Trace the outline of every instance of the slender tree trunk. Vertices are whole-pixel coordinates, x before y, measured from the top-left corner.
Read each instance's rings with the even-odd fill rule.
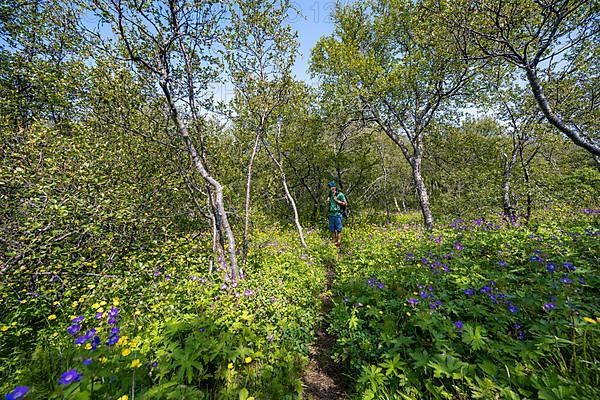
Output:
[[[421,172],[421,158],[420,154],[415,154],[411,159],[411,165],[414,179],[421,209],[426,229],[429,230],[432,228],[434,221],[430,206],[429,198],[426,186],[423,178]]]
[[[304,239],[303,233],[303,229],[300,223],[297,208],[294,199],[289,190],[284,172],[280,168],[282,177],[282,182],[286,196],[292,208],[294,216],[294,222],[298,231],[302,247],[306,248],[307,246]]]
[[[508,222],[512,224],[515,222],[516,213],[513,205],[511,199],[511,189],[510,182],[513,170],[516,163],[517,162],[518,150],[517,144],[513,142],[513,148],[511,154],[510,160],[506,160],[503,175],[502,187],[503,199],[503,205],[504,215]],[[509,158],[504,154],[502,155],[506,158]]]
[[[248,236],[249,234],[250,207],[251,193],[251,188],[252,170],[255,157],[257,152],[262,129],[262,122],[261,125],[258,129],[255,139],[250,157],[247,168],[246,183],[245,207],[244,222],[243,249],[242,254],[242,264],[245,265],[247,258],[249,242]]]
[[[523,171],[525,181],[527,190],[526,197],[526,213],[524,217],[526,225],[530,220],[532,209],[532,196],[531,191],[530,176],[528,168],[528,163],[532,160],[533,156],[526,162],[523,157],[523,149],[521,148],[519,153],[520,157],[520,161]]]
[[[269,156],[279,169],[287,200],[288,200],[293,211],[294,217],[294,222],[298,231],[300,240],[302,247],[306,248],[307,246],[304,239],[303,230],[299,220],[299,217],[297,209],[296,204],[289,190],[285,173],[283,167],[283,162],[279,142],[280,131],[281,127],[278,125],[278,131],[276,139],[277,157],[270,151],[263,138],[263,143],[266,150]]]
[[[231,278],[235,280],[239,277],[239,272],[236,251],[235,239],[224,208],[223,189],[222,185],[209,174],[193,142],[186,125],[182,121],[177,107],[171,93],[168,83],[167,77],[163,73],[163,79],[159,82],[168,103],[172,119],[176,126],[178,133],[185,144],[191,157],[193,164],[203,178],[214,190],[214,203],[216,210],[216,216],[219,222],[220,234],[227,238],[230,264],[230,271]]]
[[[387,197],[387,181],[388,175],[387,170],[385,164],[385,160],[382,149],[378,146],[378,153],[380,157],[381,161],[381,166],[383,175],[384,185],[384,201],[386,212],[386,220],[388,224],[389,224],[391,220],[390,215],[390,209],[389,200]]]

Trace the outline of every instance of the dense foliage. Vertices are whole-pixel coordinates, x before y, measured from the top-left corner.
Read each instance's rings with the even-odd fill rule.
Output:
[[[591,399],[599,396],[598,341],[599,327],[597,258],[600,250],[598,216],[586,214],[510,229],[497,225],[495,221],[457,219],[430,232],[409,228],[364,226],[352,231],[349,245],[336,269],[334,284],[335,306],[332,311],[330,331],[338,338],[334,356],[357,382],[356,390],[362,399],[461,398],[489,398]]]
[[[327,325],[336,344],[331,355],[350,378],[349,396],[369,398],[593,398],[598,397],[598,210],[600,206],[598,67],[598,1],[384,0],[341,2],[331,9],[332,32],[318,40],[310,56],[314,86],[292,73],[300,41],[289,20],[297,6],[288,0],[258,1],[7,0],[0,2],[0,391],[8,399],[182,398],[281,399],[302,397],[302,378],[317,328]],[[335,180],[351,204],[341,254],[330,244],[324,216],[330,180]],[[322,299],[328,293],[333,268],[334,309],[323,317]],[[228,98],[221,90],[230,83],[236,89]]]

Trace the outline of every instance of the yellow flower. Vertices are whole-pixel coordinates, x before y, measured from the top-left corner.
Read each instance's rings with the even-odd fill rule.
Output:
[[[91,307],[91,308],[96,309],[100,308],[100,304],[98,303],[94,303]]]
[[[255,397],[251,396],[246,399],[248,400],[255,400]]]
[[[131,368],[139,368],[142,364],[140,360],[138,359],[136,359],[131,362]]]
[[[244,360],[246,364],[250,364],[248,363],[252,362],[252,358],[248,356],[248,358],[247,356]]]
[[[99,362],[102,364],[106,363],[107,362],[107,358],[104,356],[103,356],[99,358]]]
[[[76,301],[75,300],[72,304],[73,309],[74,308],[78,307],[79,303]]]
[[[101,313],[105,312],[104,311],[104,308],[102,307],[99,308],[95,311]]]
[[[124,395],[118,398],[116,399],[119,400],[128,400],[128,395]]]
[[[28,301],[24,299],[19,302],[22,304],[26,304],[27,302]]]
[[[120,302],[120,299],[118,297],[114,297],[112,300],[113,302],[113,306],[119,306]]]
[[[138,316],[142,314],[141,313],[139,310],[136,310],[134,313],[134,315]]]
[[[137,338],[133,340],[132,340],[130,344],[130,348],[135,348],[137,347],[139,343],[138,344],[138,340]]]
[[[235,367],[234,366],[233,363],[229,363],[228,365],[228,369],[231,370]]]
[[[52,337],[57,337],[59,335],[58,332],[54,332],[51,336]]]
[[[9,326],[4,325],[0,327],[0,332],[6,332],[9,328]]]
[[[89,289],[93,289],[96,287],[94,286],[96,285],[91,284],[87,285],[87,288]]]
[[[596,320],[593,319],[588,317],[584,317],[583,320],[589,323],[595,324],[597,323]]]
[[[91,343],[86,343],[84,348],[87,350],[91,350],[92,348],[92,347]]]
[[[117,343],[118,346],[122,346],[127,344],[128,342],[128,338],[127,336],[123,336],[121,337],[120,337]]]
[[[105,301],[101,301],[100,304],[102,306],[104,306],[108,303]]]
[[[123,349],[121,353],[123,357],[124,356],[129,356],[127,355],[131,354],[131,350],[127,348],[125,349]]]
[[[56,319],[58,317],[54,314],[49,315],[47,318],[47,319],[51,321]]]
[[[54,300],[53,305],[56,306],[60,305],[60,302],[56,301],[55,302]]]

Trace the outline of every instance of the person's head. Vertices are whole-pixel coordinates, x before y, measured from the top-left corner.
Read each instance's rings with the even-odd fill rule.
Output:
[[[332,181],[328,183],[328,186],[331,192],[336,192],[337,188],[336,182],[334,181]]]

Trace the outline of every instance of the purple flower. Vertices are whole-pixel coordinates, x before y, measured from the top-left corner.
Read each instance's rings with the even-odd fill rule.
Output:
[[[579,283],[583,285],[587,285],[586,281],[582,278],[580,276],[578,279]]]
[[[506,267],[507,265],[506,261],[500,260],[497,264],[501,267]]]
[[[555,304],[551,303],[548,303],[544,304],[542,308],[543,308],[544,311],[549,311],[554,309],[555,308]]]
[[[473,288],[469,288],[464,290],[464,294],[468,295],[466,296],[470,296],[474,295],[474,290]]]
[[[67,371],[62,374],[60,379],[59,380],[59,384],[64,385],[68,385],[71,383],[76,382],[81,380],[82,375],[75,369],[72,369]]]
[[[435,241],[437,244],[441,244],[442,240],[442,236],[441,235],[439,236],[435,239]]]
[[[247,288],[246,288],[244,292],[244,295],[247,296],[251,296],[255,294],[255,292]]]
[[[489,297],[495,305],[499,303],[498,302],[496,296],[494,294],[490,294]]]
[[[543,260],[540,256],[536,255],[534,255],[530,257],[530,261],[535,262],[543,262]]]
[[[481,293],[486,293],[491,292],[491,287],[486,285],[487,286],[482,287],[480,290]]]
[[[555,263],[551,262],[549,262],[546,264],[546,268],[548,272],[553,273],[555,272],[556,268],[556,267]]]
[[[90,340],[96,335],[96,331],[93,327],[92,329],[88,330],[85,334],[86,341],[89,340]]]
[[[92,361],[92,358],[87,358],[89,359],[86,359],[81,363],[86,366],[92,363],[93,359]]]
[[[269,342],[272,342],[274,339],[274,334],[270,334],[267,338]]]
[[[382,289],[386,288],[385,287],[385,284],[381,283],[383,282],[378,282],[377,284],[377,288]]]
[[[564,262],[563,265],[568,271],[575,271],[576,269],[576,268],[572,263],[568,262]]]
[[[74,336],[81,330],[81,326],[77,324],[72,324],[66,329],[69,334],[69,335]]]
[[[427,292],[423,291],[422,291],[420,292],[419,293],[420,297],[424,299],[425,299],[429,298],[429,294]]]
[[[155,277],[160,275],[160,271],[159,270],[155,270],[153,273],[153,274]]]
[[[507,303],[507,307],[510,312],[514,314],[518,313],[518,307],[513,304],[514,303],[508,302]]]
[[[107,343],[107,345],[111,346],[117,343],[119,339],[120,338],[118,334],[116,335],[111,335],[108,340]]]
[[[74,324],[79,324],[84,320],[84,316],[79,316],[74,318],[70,321]]]
[[[108,315],[110,317],[117,317],[119,315],[119,311],[118,308],[114,307],[113,307],[109,310]]]
[[[454,322],[455,327],[459,330],[462,330],[463,328],[463,322],[459,320]]]
[[[114,317],[110,317],[108,320],[108,324],[111,325],[116,325],[118,323],[118,319]]]
[[[408,304],[412,305],[413,306],[418,304],[419,302],[419,300],[415,298],[412,298],[412,297],[408,299]]]
[[[459,242],[455,242],[454,245],[455,249],[459,251],[462,251],[464,249],[463,245]]]
[[[96,350],[96,349],[100,343],[100,338],[97,336],[95,336],[91,342],[92,350]]]
[[[227,284],[223,283],[220,288],[220,290],[227,290],[228,287]]]
[[[15,400],[22,399],[29,390],[30,389],[26,386],[16,386],[14,390],[11,392],[5,395],[5,400]]]
[[[568,284],[572,283],[572,281],[566,274],[564,275],[560,278],[560,282],[564,284]]]
[[[429,304],[429,308],[433,310],[437,309],[438,307],[442,305],[441,301],[437,300]]]
[[[98,320],[103,318],[104,314],[105,313],[99,312],[98,311],[95,315],[95,318]]]

